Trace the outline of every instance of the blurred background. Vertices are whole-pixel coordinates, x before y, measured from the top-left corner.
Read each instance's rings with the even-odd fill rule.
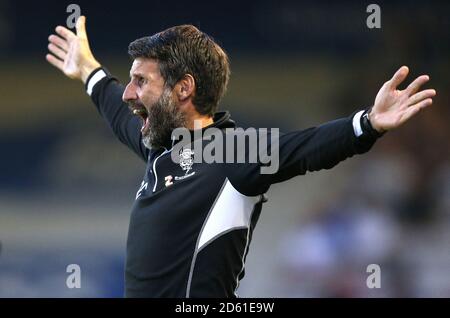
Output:
[[[277,127],[284,131],[302,129],[344,116],[371,105],[380,87],[402,65],[409,65],[411,72],[407,82],[422,74],[431,75],[431,86],[439,91],[433,105],[397,131],[387,133],[368,154],[349,159],[334,169],[301,176],[271,188],[251,245],[246,264],[246,276],[241,282],[239,293],[241,297],[450,297],[450,162],[449,145],[450,3],[446,1],[376,1],[381,9],[381,29],[370,29],[366,26],[368,1],[141,1],[0,1],[0,297],[122,297],[125,248],[130,209],[144,172],[145,165],[115,139],[94,108],[81,83],[71,81],[46,62],[47,39],[57,24],[66,24],[68,4],[76,2],[87,17],[87,29],[94,56],[122,81],[127,81],[131,62],[127,54],[127,45],[134,39],[155,33],[176,24],[192,23],[215,38],[230,55],[232,74],[228,92],[221,104],[244,127]],[[81,289],[69,289],[66,285],[66,266],[77,263],[81,268]],[[378,264],[381,269],[381,289],[369,289],[366,284],[368,264]]]

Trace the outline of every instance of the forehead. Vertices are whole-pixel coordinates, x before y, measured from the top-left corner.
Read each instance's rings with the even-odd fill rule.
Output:
[[[156,60],[145,58],[136,58],[133,62],[130,72],[130,77],[137,76],[148,78],[156,80],[162,77],[160,73],[158,64]]]

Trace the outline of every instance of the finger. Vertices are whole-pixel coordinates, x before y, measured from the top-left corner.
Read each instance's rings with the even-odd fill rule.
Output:
[[[76,23],[76,27],[77,35],[78,37],[86,39],[87,37],[87,35],[85,25],[86,17],[84,16],[80,16],[77,21]]]
[[[398,70],[397,71],[389,82],[389,84],[390,88],[395,89],[404,81],[407,76],[409,72],[409,68],[407,66],[403,66]]]
[[[51,43],[57,46],[63,50],[66,51],[68,51],[69,46],[67,42],[60,37],[52,34],[53,35],[50,35],[48,39],[50,43]]]
[[[63,71],[63,67],[64,63],[53,55],[51,54],[47,54],[46,56],[46,60],[51,64],[62,71]]]
[[[436,95],[436,91],[433,89],[427,89],[415,94],[408,99],[408,103],[409,105],[413,105],[418,103],[425,99],[433,97]]]
[[[55,29],[55,30],[58,34],[59,35],[64,39],[69,40],[75,37],[76,35],[70,30],[62,26],[57,26]]]
[[[402,122],[404,122],[408,120],[415,115],[421,110],[426,107],[432,105],[432,99],[430,98],[423,100],[420,102],[412,106],[407,109],[402,117]]]
[[[427,75],[423,75],[418,77],[405,89],[406,92],[409,96],[416,93],[424,83],[425,83],[429,80],[429,76]]]
[[[66,57],[67,53],[57,46],[51,43],[48,46],[49,51],[59,59],[64,61]]]

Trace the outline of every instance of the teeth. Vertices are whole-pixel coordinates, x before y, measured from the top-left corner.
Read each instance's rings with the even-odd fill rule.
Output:
[[[134,109],[133,112],[134,115],[146,115],[146,111],[142,109]]]

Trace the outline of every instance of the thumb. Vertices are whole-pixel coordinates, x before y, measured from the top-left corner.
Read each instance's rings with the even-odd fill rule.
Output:
[[[87,37],[85,25],[86,17],[84,16],[80,16],[77,21],[76,24],[76,32],[78,37],[86,39]]]

